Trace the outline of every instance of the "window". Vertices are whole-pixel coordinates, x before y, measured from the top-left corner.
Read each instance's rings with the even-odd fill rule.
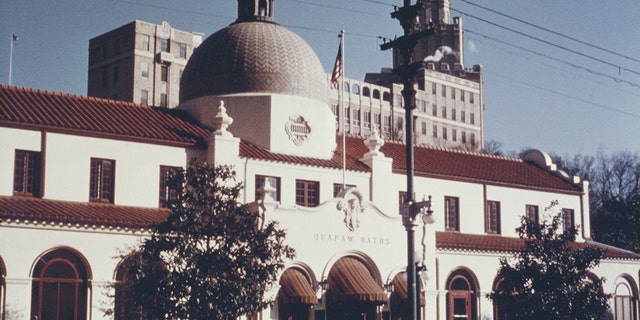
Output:
[[[422,121],[421,124],[421,131],[422,135],[427,135],[427,123],[426,121]]]
[[[96,158],[91,158],[90,179],[90,201],[99,202],[103,202],[114,203],[114,190],[115,168],[115,160],[100,159]]]
[[[300,180],[296,180],[296,204],[307,207],[314,207],[319,205],[319,182],[315,181]]]
[[[144,78],[148,78],[149,76],[149,63],[145,61],[141,62],[141,77]]]
[[[390,101],[390,93],[385,91],[384,93],[383,91],[383,101]]]
[[[168,208],[170,202],[176,200],[178,196],[178,191],[177,186],[168,183],[170,177],[178,171],[181,167],[169,166],[162,166],[161,164],[160,169],[159,192],[159,206],[163,208]]]
[[[525,216],[529,221],[532,221],[538,223],[539,221],[539,210],[538,206],[534,205],[526,205],[526,209]]]
[[[343,184],[341,183],[334,183],[333,188],[333,196],[335,197],[339,196],[337,195],[344,190],[352,188],[356,188],[356,185],[348,184],[344,184],[345,188],[343,188]]]
[[[147,105],[148,105],[148,90],[141,90],[140,104]]]
[[[360,110],[358,109],[352,109],[352,117],[354,126],[359,127],[360,125]]]
[[[374,89],[373,91],[373,95],[371,96],[375,99],[378,99],[379,101],[380,97],[380,91],[378,89]]]
[[[432,83],[432,94],[435,95],[436,95],[437,91],[437,85],[436,83]]]
[[[493,234],[501,234],[500,225],[500,202],[494,201],[487,201],[487,206],[485,216],[485,229],[486,233]]]
[[[451,118],[452,120],[456,120],[456,110],[454,107],[451,111]]]
[[[475,118],[474,113],[470,113],[470,124],[475,124]]]
[[[433,116],[437,116],[437,106],[436,104],[432,104],[432,114]]]
[[[150,49],[150,39],[149,35],[141,35],[142,43],[141,49],[145,51],[149,51]]]
[[[459,231],[459,198],[453,197],[445,196],[445,230],[450,231]]]
[[[106,87],[107,86],[108,78],[108,72],[107,67],[103,67],[102,72],[102,77],[101,81],[102,87]]]
[[[476,144],[475,138],[475,134],[473,133],[471,133],[470,136],[470,142],[471,146],[475,146]]]
[[[383,130],[385,134],[386,134],[390,133],[391,129],[391,116],[389,115],[385,115],[384,119],[384,123]]]
[[[437,138],[438,136],[438,130],[437,125],[434,124],[432,130],[433,128],[433,138]]]
[[[443,106],[442,109],[441,117],[446,118],[447,116],[447,111],[446,106]]]
[[[280,192],[281,188],[280,181],[280,177],[269,176],[263,175],[255,175],[255,200],[260,200],[265,188],[268,183],[268,186],[275,191],[270,192],[268,196],[274,201],[280,201]]]
[[[446,87],[447,86],[443,85],[441,87],[442,90],[441,91],[442,97],[446,97]]]
[[[474,102],[474,98],[475,94],[473,93],[469,93],[469,101],[472,105]]]
[[[365,87],[367,86],[363,87],[362,94],[363,96],[368,97],[370,96],[370,91],[369,87]]]
[[[187,45],[183,43],[181,43],[179,44],[180,50],[179,54],[180,58],[186,59],[187,57]]]
[[[168,104],[167,99],[167,94],[165,93],[161,93],[160,96],[160,106],[166,108]]]
[[[402,95],[399,94],[395,94],[394,97],[394,106],[397,107],[402,107],[403,105],[403,99]]]
[[[464,90],[460,90],[460,101],[464,101],[463,102],[465,101],[465,92]]]
[[[466,115],[464,110],[463,109],[460,113],[460,121],[464,123],[466,120]]]
[[[445,140],[449,139],[448,138],[447,133],[447,129],[448,128],[444,127],[442,129],[442,138]]]
[[[427,111],[427,102],[425,100],[419,99],[418,102],[419,106],[419,110],[424,113],[428,112]]]
[[[461,134],[461,142],[464,144],[468,143],[467,142],[466,136],[466,132],[464,131],[462,131]]]
[[[360,86],[357,84],[353,84],[352,87],[352,94],[360,94]]]
[[[369,111],[364,111],[364,117],[363,121],[364,121],[363,125],[365,129],[367,129],[371,127],[371,112]],[[366,130],[365,133],[367,132]]]
[[[113,71],[113,83],[117,83],[119,79],[119,68],[118,66],[114,66]]]
[[[164,65],[162,66],[161,67],[161,81],[166,82],[167,82],[168,76],[168,67]]]
[[[453,142],[457,141],[457,130],[453,129],[452,130],[452,135],[451,133],[452,139],[452,141],[455,141]]]
[[[170,40],[168,39],[162,39],[161,42],[161,51],[164,52],[170,52]]]
[[[379,133],[380,133],[381,121],[381,114],[379,113],[374,113],[374,129]]]
[[[574,210],[572,209],[562,209],[562,215],[564,231],[567,231],[571,229],[575,228],[575,223]]]
[[[451,97],[454,101],[456,98],[456,89],[452,87],[451,90]]]
[[[82,320],[86,319],[87,309],[87,291],[88,273],[82,259],[73,252],[63,249],[58,249],[39,257],[33,270],[32,278],[31,319],[47,319],[58,320],[69,319]]]
[[[614,311],[616,320],[630,320],[634,319],[635,300],[633,296],[633,292],[625,278],[624,280],[618,280],[619,283],[615,286],[614,301]]]
[[[28,195],[37,197],[40,196],[40,189],[41,183],[40,179],[41,173],[41,156],[40,152],[20,150],[15,150],[14,171],[13,191],[14,195]]]

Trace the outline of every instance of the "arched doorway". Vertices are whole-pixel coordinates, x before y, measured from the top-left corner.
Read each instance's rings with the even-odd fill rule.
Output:
[[[307,270],[297,267],[290,267],[284,271],[279,281],[280,287],[278,294],[278,320],[306,320],[312,318],[312,306],[317,304],[318,300],[313,289],[313,278]]]
[[[330,270],[327,278],[329,286],[326,295],[327,302],[326,319],[331,320],[370,320],[377,319],[378,307],[387,301],[386,295],[382,287],[379,275],[375,269],[357,257],[345,256],[336,261]]]
[[[478,290],[475,279],[471,272],[465,269],[460,269],[455,271],[448,277],[446,285],[447,291],[447,320],[477,320],[477,310]]]
[[[408,285],[406,272],[402,272],[396,274],[392,280],[393,288],[389,301],[390,305],[390,318],[393,320],[402,320],[411,319],[412,315],[409,313],[410,307],[410,303],[408,299]],[[422,284],[419,277],[417,277],[418,281],[417,281],[419,296],[419,309],[418,314],[423,314],[422,310],[425,305],[425,297],[422,291]]]
[[[87,265],[79,253],[66,248],[52,250],[40,257],[35,264],[32,275],[31,319],[64,320],[70,319],[75,320],[85,320],[87,316],[87,300],[88,282],[90,273]]]
[[[493,304],[494,310],[494,320],[504,320],[508,319],[508,315],[506,311],[504,306],[494,300]],[[503,277],[498,277],[494,282],[493,289],[494,287],[494,292],[503,292],[512,291],[512,288],[508,288]]]

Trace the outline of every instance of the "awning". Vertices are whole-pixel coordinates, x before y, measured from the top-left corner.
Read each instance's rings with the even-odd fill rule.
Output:
[[[285,304],[317,304],[318,302],[317,298],[309,280],[304,274],[303,272],[296,268],[288,268],[281,277],[279,282],[281,287],[278,294],[278,302]]]
[[[334,264],[329,272],[328,281],[329,286],[328,295],[329,300],[341,302],[361,302],[386,303],[386,295],[381,286],[376,282],[367,268],[362,262],[355,258],[351,257],[343,257]]]
[[[393,291],[391,295],[391,304],[401,304],[408,303],[408,283],[406,277],[406,272],[396,274],[392,281],[393,287]],[[423,306],[425,305],[425,299],[424,295],[420,295],[420,305]],[[418,288],[420,289],[421,285],[420,281],[417,281]]]

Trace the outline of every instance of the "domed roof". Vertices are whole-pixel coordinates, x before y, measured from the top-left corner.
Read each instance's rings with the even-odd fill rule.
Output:
[[[266,21],[251,21],[249,22],[237,22],[211,35],[195,50],[184,71],[181,82],[180,101],[184,102],[195,98],[212,95],[253,92],[278,93],[326,100],[326,75],[316,54],[304,40],[294,33],[275,23]]]

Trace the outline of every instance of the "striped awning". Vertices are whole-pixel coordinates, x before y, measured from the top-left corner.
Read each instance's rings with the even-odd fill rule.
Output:
[[[285,304],[317,304],[318,300],[309,280],[302,271],[296,268],[288,268],[283,274],[280,279],[280,287],[278,295],[278,302]]]
[[[386,296],[381,286],[376,282],[367,268],[361,261],[353,257],[343,257],[336,262],[332,267],[329,273],[328,280],[329,287],[328,292],[328,298],[333,301],[344,302],[361,302],[386,303]]]
[[[393,291],[391,295],[391,304],[401,304],[408,303],[408,284],[405,272],[396,274],[392,281],[393,287]],[[425,299],[424,295],[420,295],[420,305],[423,306],[425,305]],[[420,281],[417,282],[418,287],[419,289],[421,285]]]

